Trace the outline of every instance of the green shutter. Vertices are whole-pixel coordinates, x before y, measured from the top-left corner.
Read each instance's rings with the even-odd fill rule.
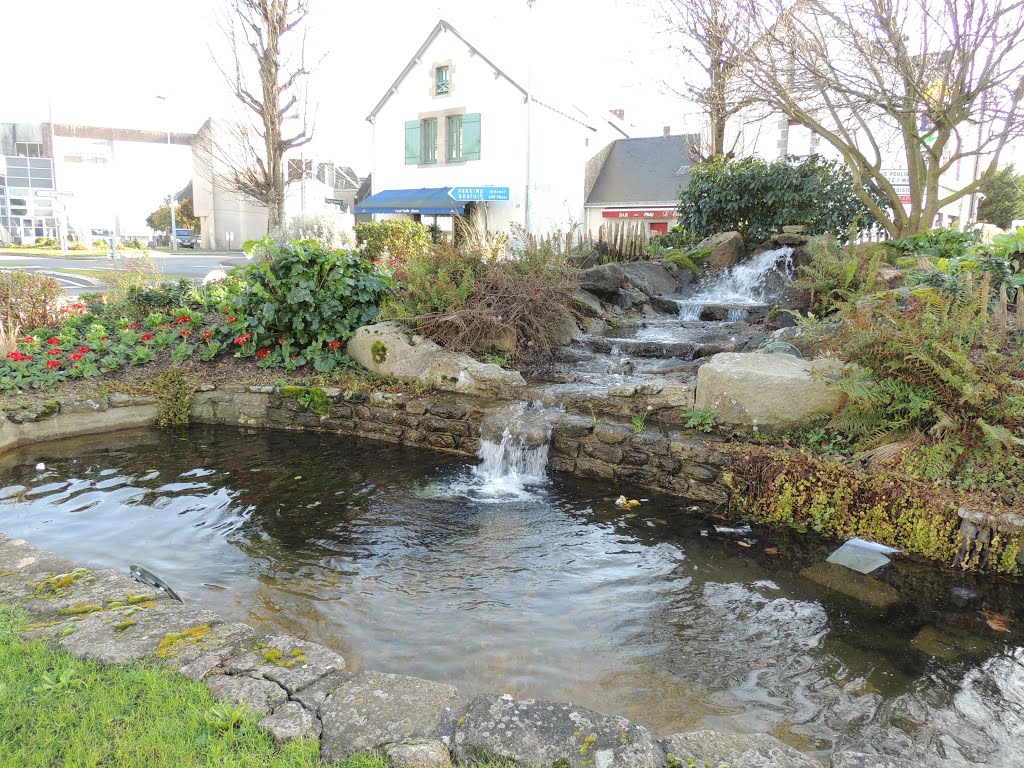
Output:
[[[481,156],[481,117],[480,113],[464,114],[462,121],[463,134],[462,151],[462,159],[467,161],[472,160],[479,160]]]
[[[405,164],[418,164],[420,161],[420,120],[414,120],[405,122]]]

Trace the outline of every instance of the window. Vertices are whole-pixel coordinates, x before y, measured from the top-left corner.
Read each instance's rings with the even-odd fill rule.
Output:
[[[435,94],[440,95],[449,94],[449,66],[440,66],[435,69]]]
[[[42,144],[33,142],[15,142],[15,152],[17,156],[22,157],[39,158],[43,156],[42,151]]]
[[[459,162],[480,159],[480,113],[460,115],[448,115],[446,122],[446,155],[448,162]]]
[[[451,115],[447,117],[446,131],[447,141],[447,160],[450,162],[463,160],[463,115]]]
[[[427,118],[422,120],[406,121],[405,126],[405,165],[428,164],[436,163],[437,128],[437,118]]]
[[[432,164],[436,162],[437,130],[437,118],[429,118],[421,121],[421,127],[420,131],[421,137],[420,163],[427,164]]]

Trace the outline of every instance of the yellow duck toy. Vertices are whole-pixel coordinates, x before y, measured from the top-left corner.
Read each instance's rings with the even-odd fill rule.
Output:
[[[621,495],[615,502],[616,507],[627,510],[630,510],[640,505],[639,501],[635,499],[627,500],[624,495]]]

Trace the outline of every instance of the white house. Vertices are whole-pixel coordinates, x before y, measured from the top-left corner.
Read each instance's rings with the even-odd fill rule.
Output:
[[[449,231],[454,215],[468,215],[490,231],[507,231],[514,223],[538,233],[564,228],[571,222],[582,222],[584,215],[584,177],[586,161],[614,138],[626,135],[611,119],[593,120],[577,108],[561,109],[534,97],[445,21],[440,20],[366,119],[373,125],[372,194],[355,207],[357,213],[417,218]]]

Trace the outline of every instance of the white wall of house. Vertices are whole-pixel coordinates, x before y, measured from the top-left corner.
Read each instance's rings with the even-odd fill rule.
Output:
[[[387,190],[471,186],[509,187],[509,201],[480,203],[489,231],[507,231],[512,223],[526,225],[527,107],[524,94],[452,33],[443,28],[376,114],[373,121],[373,193]],[[541,233],[583,219],[583,176],[586,159],[598,149],[594,142],[595,131],[578,120],[560,114],[535,101],[532,110],[532,229]],[[460,162],[446,161],[446,115],[480,113],[480,159]],[[407,164],[405,154],[405,122],[437,117],[437,162]],[[438,66],[449,66],[449,93],[436,94],[435,70]]]

